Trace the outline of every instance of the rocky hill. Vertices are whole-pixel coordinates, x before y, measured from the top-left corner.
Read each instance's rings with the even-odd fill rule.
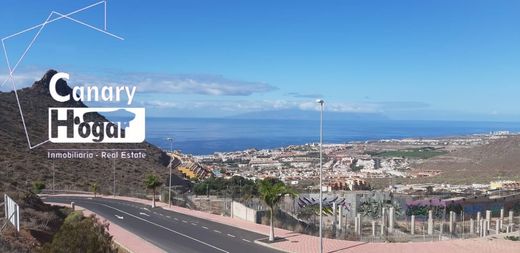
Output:
[[[112,187],[114,168],[117,185],[116,192],[123,195],[135,195],[144,193],[143,181],[146,174],[155,173],[166,182],[168,170],[169,156],[148,142],[137,144],[54,144],[49,142],[31,150],[29,149],[18,108],[14,91],[9,92],[0,92],[0,179],[20,188],[29,188],[33,181],[42,181],[46,184],[47,188],[51,188],[53,167],[55,171],[55,189],[89,190],[91,184],[95,182],[100,186],[100,192],[111,193]],[[48,107],[86,107],[82,102],[70,102],[60,103],[51,98],[48,87],[50,79],[57,71],[49,70],[40,81],[35,82],[31,87],[18,90],[18,95],[25,119],[29,137],[33,145],[48,140]],[[47,149],[146,149],[147,159],[119,159],[111,160],[99,158],[87,159],[47,159]],[[57,92],[62,95],[71,93],[71,89],[65,81],[60,80],[57,85]],[[181,184],[185,181],[175,175],[174,179],[176,183]],[[100,119],[105,118],[97,113],[92,117]]]

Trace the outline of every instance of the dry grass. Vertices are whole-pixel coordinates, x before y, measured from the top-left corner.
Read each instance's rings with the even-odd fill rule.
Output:
[[[502,179],[513,180],[520,180],[520,136],[510,136],[510,137],[493,141],[488,144],[471,148],[466,148],[454,151],[444,155],[434,157],[412,166],[416,171],[427,170],[438,170],[442,173],[436,176],[419,178],[372,179],[369,180],[372,186],[379,188],[385,187],[391,184],[408,183],[443,183],[454,184],[489,183],[490,181]]]

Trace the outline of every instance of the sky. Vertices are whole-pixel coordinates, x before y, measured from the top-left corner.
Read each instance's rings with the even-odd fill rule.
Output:
[[[124,38],[124,41],[63,18],[46,25],[15,71],[16,88],[28,87],[49,68],[71,73],[70,84],[116,85],[121,84],[138,86],[134,107],[146,106],[148,116],[165,117],[224,117],[257,111],[296,110],[317,110],[316,98],[326,99],[325,111],[384,115],[390,119],[498,121],[519,121],[520,67],[520,1],[440,0],[431,1],[399,0],[392,1],[360,0],[315,1],[293,0],[234,1],[230,0],[139,1],[107,0],[107,32]],[[45,21],[52,10],[64,14],[97,2],[93,1],[48,0],[42,1],[0,0],[0,37],[5,37]],[[35,30],[4,40],[10,61],[14,64],[39,30]],[[104,30],[104,3],[70,17]],[[3,56],[0,65],[0,83],[8,76],[7,64]],[[9,84],[0,88],[4,92],[13,88]]]

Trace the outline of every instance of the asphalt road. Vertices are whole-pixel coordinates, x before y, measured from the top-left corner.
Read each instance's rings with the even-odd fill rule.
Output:
[[[266,236],[226,225],[158,208],[153,209],[146,205],[127,201],[97,198],[75,197],[64,197],[50,196],[43,198],[44,201],[70,204],[70,202],[74,202],[78,205],[88,209],[102,216],[111,222],[141,237],[160,248],[168,252],[183,253],[203,253],[244,252],[251,253],[280,252],[253,242]]]

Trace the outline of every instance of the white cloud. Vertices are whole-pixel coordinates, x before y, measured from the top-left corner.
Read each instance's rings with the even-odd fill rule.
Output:
[[[170,74],[144,73],[112,73],[107,77],[77,76],[75,80],[84,83],[102,83],[103,85],[119,83],[129,85],[137,85],[139,93],[160,93],[183,94],[192,94],[214,96],[248,96],[257,93],[263,93],[276,90],[276,88],[266,83],[238,80],[228,78],[218,75],[196,74],[180,74],[176,75]]]
[[[304,93],[294,92],[289,92],[284,95],[296,98],[305,98],[318,99],[322,97],[323,97],[323,95],[315,93],[303,94]]]
[[[138,85],[138,93],[148,93],[146,101],[141,100],[140,104],[151,109],[173,109],[190,111],[203,110],[230,114],[248,112],[293,109],[308,111],[319,110],[319,106],[315,102],[315,97],[322,97],[318,94],[302,94],[294,92],[286,93],[291,98],[285,99],[266,99],[262,100],[253,98],[243,99],[239,98],[254,94],[268,92],[277,89],[266,83],[235,80],[216,75],[175,75],[151,73],[104,72],[102,76],[88,75],[81,73],[72,73],[68,84],[77,85]],[[386,101],[381,102],[369,101],[358,102],[340,101],[326,101],[324,110],[335,112],[366,113],[383,113],[422,109],[429,107],[426,103],[410,101]],[[40,70],[26,70],[15,74],[17,88],[28,87],[41,78],[45,72]],[[195,100],[191,95],[189,100],[167,100],[166,96],[159,94],[191,94],[206,95],[205,99]],[[235,96],[235,98],[217,99],[209,99],[218,96]],[[8,90],[12,88],[10,84],[6,84],[1,90]],[[0,75],[0,78],[7,78],[7,75]]]
[[[244,112],[265,111],[291,109],[296,109],[306,111],[315,111],[319,110],[319,106],[315,101],[289,100],[192,100],[188,101],[180,102],[154,101],[141,103],[148,108],[169,109],[192,110],[194,109],[199,110],[209,109],[207,110],[218,110],[224,112],[233,112],[240,113]],[[325,104],[325,111],[352,113],[380,113],[385,111],[384,107],[385,103],[365,103],[343,102],[331,102]]]
[[[189,100],[191,101],[178,102],[156,101],[144,101],[140,103],[147,108],[168,109],[179,109],[186,110],[199,109],[197,110],[206,109],[216,109],[229,112],[245,112],[254,111],[273,110],[295,108],[297,107],[297,103],[283,100],[231,100],[233,101],[225,100]]]
[[[256,93],[263,93],[272,91],[278,88],[263,82],[246,81],[233,79],[219,75],[197,74],[169,74],[126,72],[105,72],[101,74],[85,74],[85,72],[79,72],[69,71],[71,78],[68,82],[71,85],[93,85],[102,86],[109,85],[113,86],[122,85],[136,85],[139,93],[145,93],[192,94],[214,96],[249,96]],[[15,74],[16,87],[19,88],[29,87],[36,81],[41,79],[47,70],[30,69],[17,71]],[[3,91],[8,91],[12,89],[11,83],[6,83],[0,90]],[[0,75],[0,84],[9,77],[7,73]]]
[[[342,102],[329,102],[331,103],[325,102],[324,110],[328,111],[339,112],[344,112],[365,113],[369,113],[380,112],[381,110],[380,105],[373,103],[364,103]],[[319,110],[319,106],[313,101],[309,101],[307,102],[303,102],[298,105],[301,110]]]
[[[14,79],[15,83],[17,89],[19,89],[32,86],[32,84],[36,81],[40,80],[43,75],[44,75],[45,71],[38,70],[32,70],[30,71],[18,71],[13,74]],[[0,85],[5,84],[0,87],[0,91],[10,91],[13,89],[12,82],[8,81],[4,84],[4,80],[5,81],[9,79],[9,74],[7,73],[4,73],[0,74]]]

